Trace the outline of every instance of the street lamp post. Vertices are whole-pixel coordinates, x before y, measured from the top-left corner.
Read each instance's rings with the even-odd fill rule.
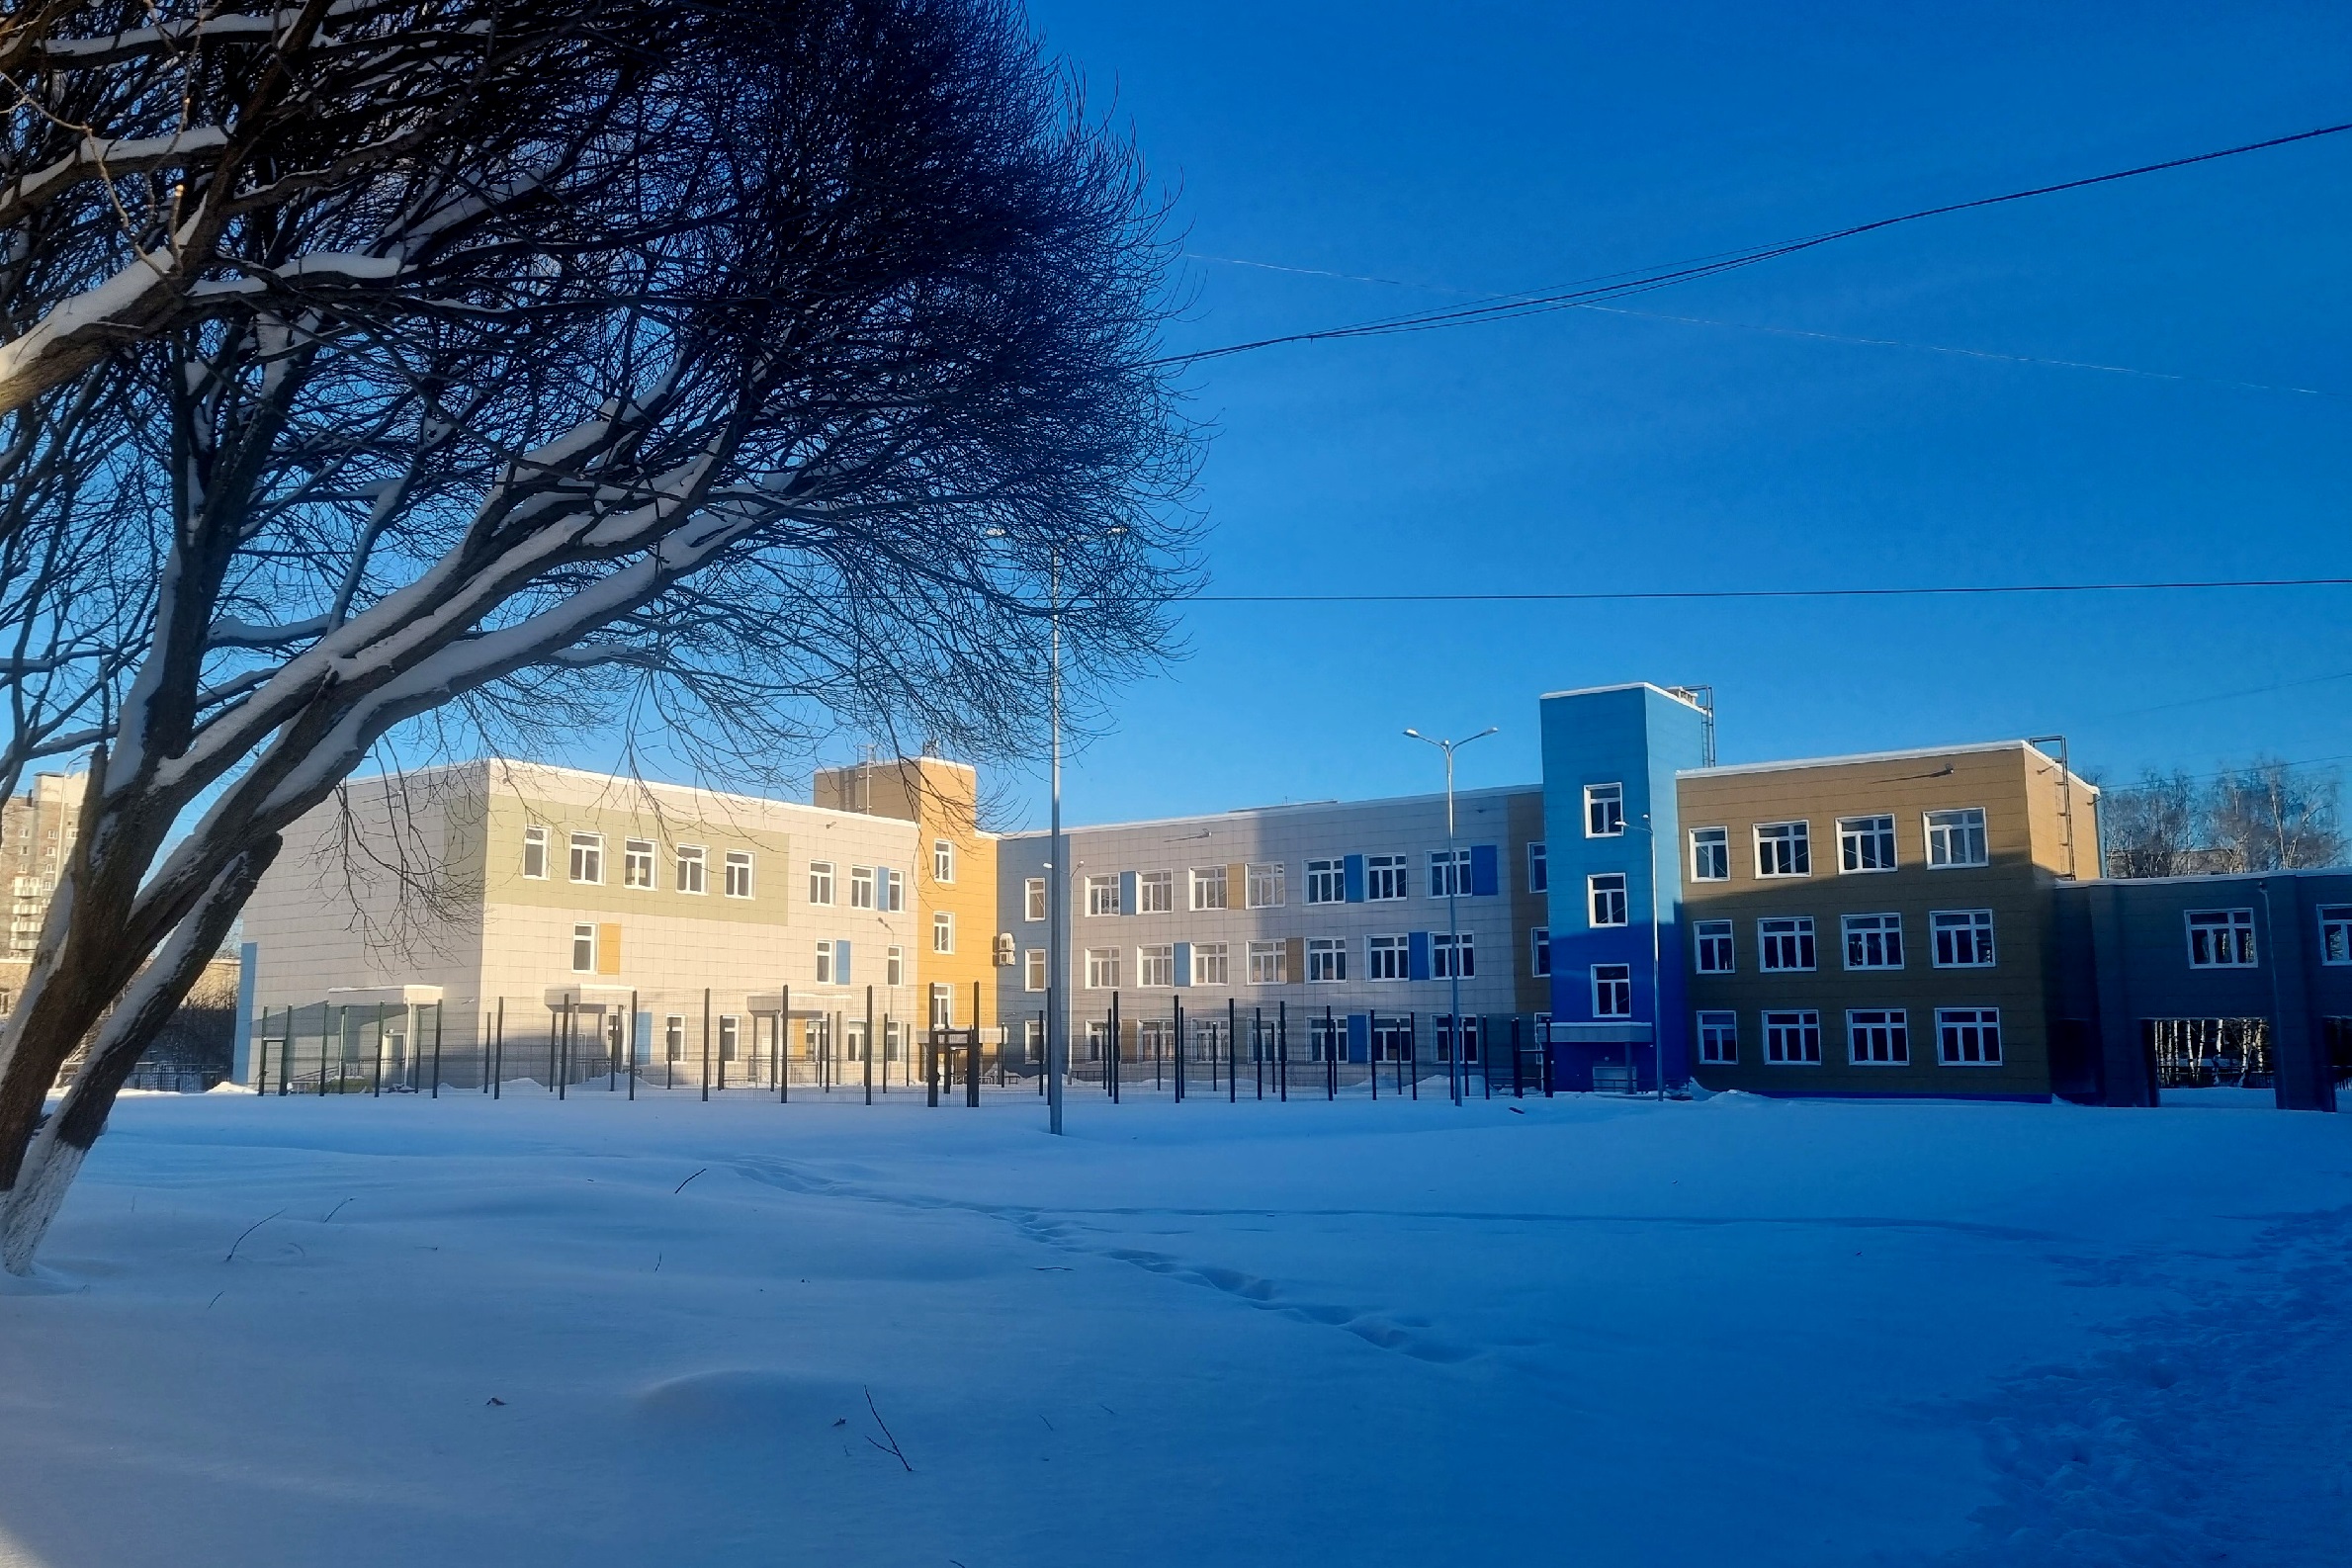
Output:
[[[1461,953],[1457,902],[1461,869],[1455,843],[1454,753],[1462,746],[1499,732],[1495,726],[1461,740],[1441,740],[1424,736],[1408,727],[1403,735],[1438,748],[1444,757],[1446,818],[1446,888],[1450,951],[1448,969],[1450,984],[1450,1048],[1448,1054],[1449,1094],[1454,1104],[1461,1103],[1466,1087],[1465,1036],[1460,1005]]]
[[[1052,553],[1049,575],[1050,648],[1049,702],[1051,737],[1050,789],[1051,828],[1047,886],[1049,901],[1048,1011],[1045,1065],[1050,1135],[1063,1134],[1064,1070],[1067,1060],[1067,1009],[1065,847],[1063,842],[1061,785],[1060,588],[1060,552],[1058,546]]]

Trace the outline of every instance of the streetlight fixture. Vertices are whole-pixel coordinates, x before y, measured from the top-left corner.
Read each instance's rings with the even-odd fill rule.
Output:
[[[1449,1094],[1455,1105],[1461,1103],[1466,1086],[1465,1037],[1460,1006],[1461,952],[1456,903],[1462,869],[1455,845],[1454,755],[1460,747],[1499,732],[1498,727],[1492,727],[1459,740],[1430,738],[1409,727],[1403,735],[1437,747],[1444,756],[1446,819],[1446,888],[1450,952],[1448,966],[1451,985],[1450,1047],[1448,1054]]]

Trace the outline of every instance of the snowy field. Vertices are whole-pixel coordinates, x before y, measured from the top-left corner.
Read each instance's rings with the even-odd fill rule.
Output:
[[[2005,1105],[1607,1101],[1107,1104],[1074,1093],[1070,1139],[1046,1139],[1036,1101],[926,1111],[918,1103],[618,1101],[593,1090],[569,1099],[127,1097],[51,1237],[44,1278],[0,1299],[0,1561],[9,1564],[470,1565],[1691,1564],[2339,1564],[2352,1552],[2352,1118],[2268,1112],[2219,1090],[2156,1112]]]

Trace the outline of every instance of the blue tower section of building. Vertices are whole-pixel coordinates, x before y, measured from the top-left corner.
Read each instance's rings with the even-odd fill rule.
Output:
[[[1654,1089],[1661,1064],[1669,1086],[1688,1080],[1691,1032],[1686,998],[1687,957],[1682,921],[1682,844],[1676,774],[1704,762],[1706,716],[1694,702],[1642,683],[1548,694],[1541,699],[1541,743],[1552,975],[1555,1084],[1566,1090],[1591,1089],[1597,1067],[1604,1077]]]

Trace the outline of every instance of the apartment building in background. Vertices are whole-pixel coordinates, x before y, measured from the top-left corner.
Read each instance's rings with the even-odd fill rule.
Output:
[[[39,773],[23,794],[0,801],[0,875],[7,887],[9,919],[5,952],[0,957],[21,962],[31,959],[38,945],[49,901],[76,833],[87,777],[84,773]]]

